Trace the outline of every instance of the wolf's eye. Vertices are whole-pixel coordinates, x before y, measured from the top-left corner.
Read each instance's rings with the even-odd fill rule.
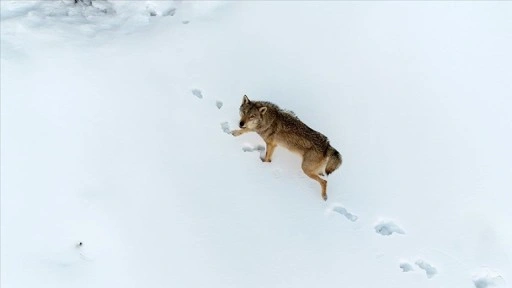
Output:
[[[250,119],[254,119],[255,117],[255,115],[252,115],[248,118]]]

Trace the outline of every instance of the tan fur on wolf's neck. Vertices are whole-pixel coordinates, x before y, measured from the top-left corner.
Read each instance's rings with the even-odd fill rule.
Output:
[[[267,162],[271,162],[272,155],[276,146],[279,145],[284,147],[293,152],[300,154],[303,160],[302,164],[302,168],[305,174],[311,178],[319,182],[322,188],[322,196],[326,201],[327,197],[326,190],[327,180],[321,178],[320,175],[330,174],[340,166],[342,161],[339,152],[331,146],[327,137],[311,128],[305,124],[292,112],[284,110],[272,103],[264,101],[252,101],[246,96],[244,96],[240,110],[240,130],[231,131],[234,136],[238,136],[248,132],[255,132],[259,134],[265,142],[267,147],[265,156],[262,161]]]

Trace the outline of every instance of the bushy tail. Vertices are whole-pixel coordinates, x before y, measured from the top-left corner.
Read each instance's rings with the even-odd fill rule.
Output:
[[[332,146],[328,148],[327,155],[328,159],[329,157],[325,170],[326,174],[328,175],[330,174],[340,167],[342,163],[342,157],[340,153],[335,149]]]

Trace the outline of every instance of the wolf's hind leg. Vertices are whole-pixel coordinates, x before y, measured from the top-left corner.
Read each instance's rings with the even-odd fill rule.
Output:
[[[327,180],[323,179],[319,176],[319,169],[324,165],[322,157],[313,153],[306,153],[303,158],[302,167],[303,170],[306,175],[316,181],[321,185],[321,195],[324,201],[328,200],[327,199],[327,194],[326,190],[327,186]]]

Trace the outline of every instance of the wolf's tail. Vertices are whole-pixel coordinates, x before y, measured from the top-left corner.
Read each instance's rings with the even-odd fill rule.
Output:
[[[330,174],[340,167],[342,163],[342,157],[340,153],[335,149],[331,146],[330,148],[329,146],[327,153],[328,161],[325,170],[326,174],[328,175]]]

